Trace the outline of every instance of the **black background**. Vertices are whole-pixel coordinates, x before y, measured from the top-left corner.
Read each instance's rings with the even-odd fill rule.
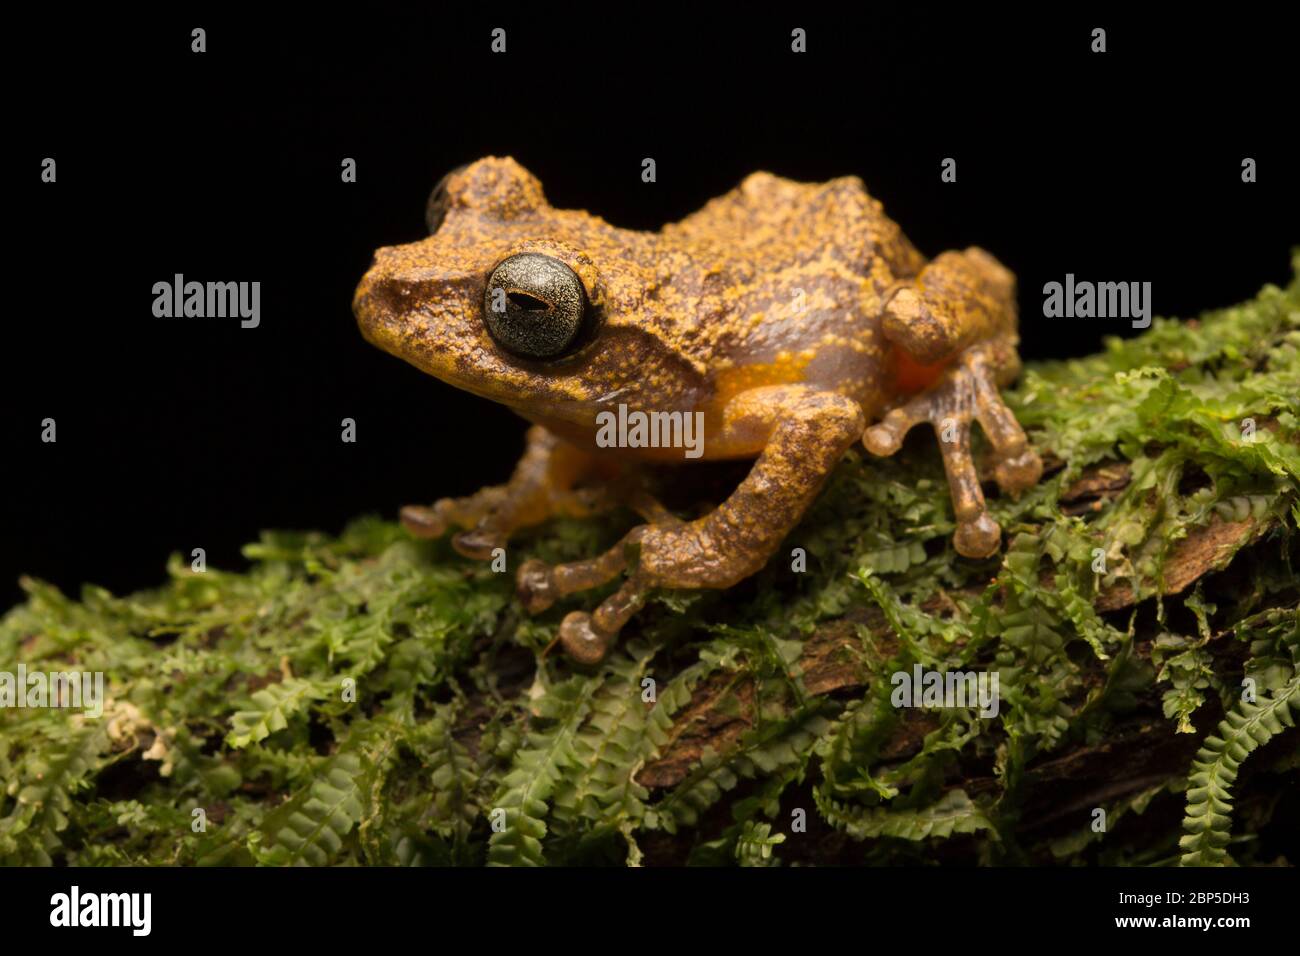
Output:
[[[809,946],[813,926],[821,939],[855,942],[868,934],[871,948],[914,953],[930,939],[984,939],[1006,924],[1028,942],[1066,940],[1073,945],[1124,940],[1131,946],[1157,938],[1181,949],[1197,938],[1201,949],[1279,938],[1294,930],[1294,870],[1285,867],[1179,868],[1021,867],[974,873],[963,867],[891,867],[882,880],[832,867],[783,867],[755,878],[735,869],[663,867],[586,870],[581,868],[417,869],[395,867],[255,868],[192,867],[26,868],[7,887],[5,941],[24,952],[77,942],[124,947],[192,945],[197,929],[214,939],[245,938],[263,946],[282,942],[303,953],[319,946],[372,951],[380,933],[438,932],[443,926],[484,927],[483,936],[523,948],[545,934],[578,926],[585,939],[617,939],[636,929],[643,939],[682,936],[703,950],[780,950],[784,944]],[[74,883],[81,893],[151,892],[151,935],[137,938],[126,928],[54,928],[49,925],[53,894],[69,894]],[[1121,918],[1249,918],[1249,927],[1154,929],[1115,926]],[[675,920],[677,900],[710,902],[709,918]],[[665,914],[637,912],[629,902],[642,897],[666,901]],[[1120,903],[1121,895],[1162,898],[1160,904]],[[197,909],[196,901],[223,901],[223,924],[214,923],[215,903]],[[1196,894],[1217,893],[1231,902],[1190,902]],[[825,929],[817,924],[826,914],[850,914]],[[940,912],[943,905],[962,908],[962,917]],[[600,879],[602,894],[592,895],[592,879]],[[1170,893],[1182,894],[1180,903],[1167,903]],[[574,906],[571,900],[601,900]]]
[[[346,520],[504,479],[521,446],[523,425],[507,411],[448,387],[363,343],[350,312],[351,293],[376,247],[420,239],[426,194],[443,171],[485,155],[513,155],[540,178],[554,206],[586,208],[623,227],[653,228],[690,212],[758,168],[809,181],[856,173],[925,254],[978,243],[1019,275],[1024,356],[1035,359],[1093,352],[1104,334],[1133,334],[1119,321],[1041,319],[1041,284],[1073,272],[1082,279],[1152,281],[1157,314],[1186,315],[1252,297],[1264,282],[1283,283],[1299,232],[1293,29],[1249,6],[1204,16],[1183,8],[1143,20],[1094,8],[1078,15],[822,10],[801,4],[774,11],[618,4],[589,9],[557,3],[518,12],[496,4],[480,13],[393,14],[373,4],[284,15],[203,10],[87,17],[55,10],[10,31],[7,179],[12,191],[0,448],[0,609],[19,599],[18,574],[37,575],[73,592],[87,580],[120,592],[161,582],[166,554],[203,546],[213,566],[240,566],[239,547],[266,527],[340,529]],[[154,319],[151,286],[180,272],[190,279],[262,282],[262,326],[243,330],[237,320]],[[1108,28],[1108,53],[1089,52],[1092,27]],[[1242,157],[1258,159],[1259,183],[1240,182]],[[790,53],[792,27],[808,30],[808,53]],[[207,29],[208,53],[190,53],[192,27]],[[957,158],[958,183],[940,182],[942,157]],[[490,30],[506,28],[508,53],[490,53]],[[58,183],[39,182],[43,157],[57,159]],[[342,158],[358,161],[358,183],[340,182]],[[340,442],[342,418],[358,421],[358,443]],[[40,442],[43,418],[57,419],[58,443]],[[658,182],[641,183],[642,158],[656,159]]]

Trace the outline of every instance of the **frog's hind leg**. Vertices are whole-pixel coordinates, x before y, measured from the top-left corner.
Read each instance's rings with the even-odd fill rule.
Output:
[[[1025,433],[1001,399],[998,388],[1014,379],[1020,368],[1015,348],[1016,306],[1014,276],[987,253],[975,247],[942,254],[924,267],[913,281],[897,289],[885,305],[881,332],[919,365],[943,368],[928,390],[894,409],[862,435],[865,446],[876,455],[891,455],[898,449],[907,431],[918,422],[929,421],[938,434],[958,524],[954,542],[959,553],[969,557],[987,557],[997,550],[1001,530],[988,514],[970,451],[970,422],[977,419],[994,447],[996,457],[995,478],[1002,489],[1014,494],[1035,484],[1041,475],[1042,463],[1028,444]]]
[[[502,547],[515,529],[540,523],[553,516],[580,517],[605,511],[620,503],[625,496],[615,482],[618,477],[607,462],[594,458],[538,425],[528,430],[526,449],[507,484],[488,487],[468,497],[440,499],[431,506],[407,506],[401,510],[401,522],[410,533],[421,538],[441,537],[452,526],[465,529],[453,537],[453,547],[466,557],[487,559],[496,547]],[[595,477],[602,482],[588,487],[578,487],[580,482]]]

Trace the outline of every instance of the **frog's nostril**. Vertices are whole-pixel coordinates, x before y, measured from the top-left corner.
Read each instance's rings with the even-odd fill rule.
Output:
[[[374,288],[373,298],[375,306],[391,320],[399,320],[411,311],[420,300],[419,290],[414,283],[401,279],[388,278],[377,283]]]
[[[363,329],[370,335],[375,335],[394,322],[406,311],[412,296],[409,284],[394,276],[380,264],[371,268],[363,277],[354,296],[354,312]]]

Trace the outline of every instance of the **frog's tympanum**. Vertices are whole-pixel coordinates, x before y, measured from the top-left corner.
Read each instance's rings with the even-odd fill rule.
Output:
[[[509,482],[460,498],[402,510],[403,524],[416,536],[435,537],[456,526],[453,544],[464,555],[485,560],[517,529],[557,515],[584,515],[622,503],[645,519],[609,551],[590,559],[552,567],[531,559],[517,570],[518,594],[531,613],[623,575],[622,585],[592,613],[573,611],[561,623],[560,643],[578,661],[598,662],[653,588],[728,588],[762,568],[810,506],[838,459],[859,438],[873,455],[892,455],[912,426],[928,421],[937,433],[956,515],[955,550],[980,559],[998,551],[1001,529],[989,515],[971,454],[970,423],[976,419],[992,445],[994,480],[1013,495],[1039,481],[1042,464],[997,391],[1019,372],[1014,275],[976,247],[925,260],[854,176],[811,185],[757,172],[694,214],[655,233],[621,230],[586,212],[551,208],[537,179],[510,158],[487,158],[452,172],[437,185],[427,207],[428,239],[379,251],[355,294],[354,313],[367,340],[452,385],[505,404],[532,422],[525,452]],[[746,478],[718,508],[695,520],[682,520],[653,499],[637,476],[639,462],[692,461],[679,449],[630,439],[618,448],[596,438],[622,404],[622,414],[677,413],[703,425],[703,459],[756,458]]]

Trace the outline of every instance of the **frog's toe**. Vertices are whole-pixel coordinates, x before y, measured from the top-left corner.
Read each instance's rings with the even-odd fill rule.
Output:
[[[1043,468],[1041,460],[1029,444],[1026,434],[998,392],[995,370],[977,351],[968,363],[975,416],[994,449],[995,460],[994,477],[1000,488],[1005,492],[1017,494],[1035,485],[1041,477]]]
[[[951,374],[931,389],[914,397],[889,411],[880,422],[867,428],[862,435],[863,444],[871,453],[882,457],[894,454],[901,446],[907,433],[918,424],[930,423],[940,435],[953,424],[958,422],[964,430],[970,418],[968,407],[970,403],[968,384],[959,376]]]
[[[1003,491],[1014,494],[1027,490],[1037,484],[1042,475],[1043,467],[1041,459],[1033,449],[1027,447],[1022,453],[1001,459],[996,464],[994,474],[996,482]]]
[[[904,437],[913,426],[929,417],[930,403],[924,399],[912,401],[901,407],[891,410],[882,421],[866,429],[862,436],[863,444],[872,454],[883,457],[891,456],[901,447]]]
[[[992,556],[999,549],[1001,538],[1001,529],[997,522],[985,511],[981,510],[973,519],[959,521],[953,540],[953,544],[958,553],[967,558],[980,559]]]
[[[603,633],[593,622],[592,615],[585,612],[575,611],[566,616],[560,626],[560,643],[570,658],[581,664],[590,665],[598,664],[605,658],[615,635]]]
[[[437,538],[445,534],[447,527],[446,523],[433,507],[410,505],[402,508],[400,512],[400,520],[402,525],[409,533],[418,538]]]
[[[605,656],[622,628],[645,603],[648,589],[635,575],[628,579],[591,614],[575,611],[566,616],[560,627],[560,642],[572,659],[583,664],[599,663]]]
[[[530,614],[537,614],[551,607],[559,597],[551,567],[538,559],[528,559],[518,570],[516,580],[516,593],[519,600]]]
[[[478,560],[487,560],[493,557],[493,552],[505,545],[506,537],[499,532],[481,527],[458,533],[452,537],[452,545],[458,553],[465,557]]]

